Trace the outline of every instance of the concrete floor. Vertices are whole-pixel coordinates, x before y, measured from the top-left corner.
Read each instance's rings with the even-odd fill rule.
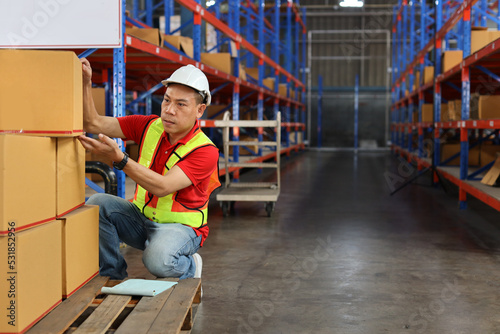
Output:
[[[213,199],[210,208],[210,235],[200,253],[204,260],[203,277],[204,299],[198,308],[192,333],[270,333],[314,333],[319,334],[342,333],[500,333],[500,281],[500,221],[498,212],[471,198],[467,210],[458,210],[457,191],[451,184],[446,184],[447,194],[441,188],[429,187],[430,178],[424,177],[391,197],[388,181],[408,177],[400,162],[388,153],[304,151],[282,159],[282,191],[271,219],[267,217],[262,203],[238,202],[232,215],[224,218],[218,203]],[[147,277],[137,252],[125,247],[132,277]],[[250,171],[241,178],[267,178],[266,174],[260,175]]]

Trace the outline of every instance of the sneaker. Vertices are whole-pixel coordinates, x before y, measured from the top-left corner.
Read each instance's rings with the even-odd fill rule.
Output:
[[[192,255],[196,267],[195,269],[194,278],[201,278],[203,262],[201,256],[197,253],[196,253]]]
[[[196,253],[192,255],[196,267],[195,269],[194,278],[201,278],[203,262],[201,256],[197,253]],[[200,295],[201,299],[203,296],[203,288],[201,285],[201,290]]]

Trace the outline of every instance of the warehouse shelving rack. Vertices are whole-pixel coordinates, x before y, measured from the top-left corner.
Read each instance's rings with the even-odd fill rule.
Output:
[[[491,167],[494,161],[481,168],[475,168],[468,165],[469,149],[490,136],[483,133],[491,131],[494,137],[498,137],[500,126],[500,119],[482,120],[470,120],[470,106],[471,92],[485,90],[494,94],[498,87],[500,66],[496,65],[500,59],[500,40],[496,40],[471,54],[471,26],[486,27],[488,23],[492,23],[500,29],[499,11],[500,3],[485,0],[445,1],[437,0],[431,9],[425,0],[409,2],[400,0],[398,6],[394,7],[393,21],[391,137],[393,151],[411,161],[416,161],[419,170],[431,167],[437,167],[438,172],[450,181],[458,186],[460,208],[466,208],[466,196],[469,194],[500,211],[500,192],[498,188],[486,186],[479,182],[477,176]],[[454,129],[460,133],[460,153],[441,162],[440,140],[444,130]],[[456,98],[461,100],[461,121],[441,122],[441,103]],[[459,64],[441,74],[441,56],[444,50],[450,50],[453,42],[455,50],[463,50],[463,59]],[[422,106],[425,102],[434,104],[434,122],[422,122]],[[434,66],[435,73],[432,82],[422,83],[424,66]],[[424,132],[432,133],[432,153],[426,155],[427,147],[424,142]],[[456,168],[445,165],[458,156],[460,157],[460,167]],[[413,86],[416,71],[420,72],[420,82]],[[414,113],[419,116],[414,123]],[[418,138],[414,141],[415,131]]]
[[[208,76],[214,101],[228,102],[234,120],[240,119],[240,104],[245,103],[257,110],[257,120],[264,120],[264,107],[272,108],[274,115],[281,111],[283,116],[282,129],[285,139],[280,154],[286,154],[304,148],[304,143],[299,142],[299,132],[305,133],[305,33],[305,8],[299,8],[298,0],[275,1],[270,6],[263,0],[258,0],[258,7],[248,0],[242,1],[236,0],[216,1],[208,8],[203,7],[200,0],[145,0],[145,9],[139,9],[139,0],[134,0],[131,10],[125,11],[125,0],[121,0],[123,10],[123,32],[126,26],[153,27],[155,13],[162,9],[165,17],[165,34],[170,35],[170,21],[178,5],[192,12],[193,20],[187,23],[192,28],[193,58],[170,45],[166,49],[124,33],[123,48],[89,50],[84,53],[91,61],[94,71],[94,83],[105,87],[107,94],[107,114],[115,116],[123,116],[127,113],[151,114],[153,99],[161,100],[155,95],[160,94],[161,80],[167,77],[180,66],[190,64],[197,66]],[[232,74],[225,73],[201,62],[201,42],[202,24],[211,24],[217,30],[218,50],[225,42],[236,47]],[[242,62],[252,66],[258,64],[259,80],[243,80],[238,73]],[[117,171],[118,196],[125,197],[125,177],[121,171]],[[215,119],[202,119],[200,125],[206,128],[216,128]],[[253,162],[259,162],[270,157],[261,151],[249,159]],[[274,89],[270,89],[263,84],[263,79],[266,74],[274,79]],[[280,83],[286,84],[286,96],[278,94]],[[237,147],[233,152],[232,161],[239,162],[240,156]],[[234,142],[239,139],[239,129],[235,128],[232,133]],[[239,168],[231,169],[234,179],[238,178]],[[258,140],[263,142],[263,130],[258,129]],[[295,131],[296,136],[290,140],[291,129]],[[225,14],[221,9],[222,5],[228,9]],[[120,147],[124,149],[122,141],[118,140]],[[271,56],[267,55],[266,50],[270,50]],[[295,44],[291,41],[295,35]]]

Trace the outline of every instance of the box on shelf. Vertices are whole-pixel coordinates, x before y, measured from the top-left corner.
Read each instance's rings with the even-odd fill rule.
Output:
[[[453,50],[451,51],[446,51],[443,53],[442,60],[442,72],[444,73],[446,72],[460,63],[463,59],[463,51],[461,50]]]
[[[17,231],[7,235],[0,236],[0,260],[1,276],[0,285],[2,316],[0,322],[0,333],[23,333],[61,302],[62,296],[62,271],[61,267],[62,249],[61,243],[62,239],[61,222],[56,220],[24,231]]]
[[[193,41],[191,38],[184,36],[173,35],[169,35],[161,34],[161,44],[159,44],[163,47],[166,47],[163,42],[166,42],[170,44],[177,49],[182,51],[187,55],[192,58],[193,58],[194,53],[193,48]]]
[[[220,105],[212,104],[206,108],[205,113],[206,117],[209,119],[222,120],[224,115],[224,114],[225,113],[220,111],[224,109],[229,105]],[[222,112],[219,114],[217,113]],[[227,109],[230,110],[232,109]]]
[[[479,27],[473,27],[471,31],[471,55],[497,39],[500,38],[500,32],[495,30],[487,30],[487,28]]]
[[[231,57],[230,53],[201,53],[201,62],[207,65],[219,70],[228,74],[233,74],[232,68],[232,64]]]
[[[4,49],[0,51],[0,72],[2,76],[0,83],[0,132],[15,133],[46,136],[75,136],[83,133],[82,64],[73,51],[24,50]]]
[[[139,153],[139,145],[133,141],[127,141],[126,144],[126,151],[129,155],[129,158],[137,162],[138,161]]]
[[[256,80],[260,79],[259,78],[259,69],[257,68],[253,68],[247,67],[246,70],[247,75],[251,77]]]
[[[415,91],[419,86],[420,88],[420,71],[415,71],[415,79],[413,87],[413,91]]]
[[[301,131],[291,131],[289,134],[289,141],[293,144],[302,144],[303,142],[303,132]]]
[[[256,145],[245,145],[245,147],[241,146],[239,146],[239,155],[241,156],[245,156],[257,154],[258,152],[259,147]],[[258,142],[258,139],[246,135],[242,135],[239,137],[239,141],[245,141]],[[230,146],[229,149],[229,154],[233,155],[233,147],[235,146]]]
[[[447,103],[445,104],[441,104],[441,120],[439,121],[444,122],[449,121],[449,114],[448,105]]]
[[[441,155],[441,163],[461,151],[461,143],[444,143],[440,145]],[[469,166],[478,166],[480,161],[480,151],[478,146],[469,149],[469,155],[468,160]],[[460,166],[460,156],[459,156],[447,163],[446,166]]]
[[[56,198],[57,217],[64,215],[73,210],[83,205],[85,201],[85,150],[77,138],[57,138],[57,149],[56,153],[57,165],[56,183],[57,181]]]
[[[126,30],[126,34],[133,36],[147,42],[157,46],[161,45],[160,44],[160,34],[158,29],[156,28],[147,28],[131,27],[127,27]]]
[[[480,166],[482,167],[494,161],[497,157],[500,152],[500,145],[495,145],[483,142],[480,147]]]
[[[270,90],[274,92],[275,87],[275,78],[268,77],[263,79],[263,85],[269,89]]]
[[[90,279],[97,275],[99,268],[99,206],[86,205],[67,214],[60,218],[62,225],[62,296],[66,298],[72,294]]]
[[[448,115],[449,121],[456,121],[461,120],[461,104],[462,106],[461,100],[453,100],[448,102]]]
[[[422,122],[433,122],[434,118],[434,109],[433,104],[429,103],[427,103],[422,105]]]
[[[481,95],[478,100],[478,104],[477,113],[478,119],[496,119],[500,118],[500,95]]]
[[[424,66],[423,83],[424,84],[426,84],[434,81],[434,67],[432,66],[426,66],[425,68]]]
[[[54,220],[56,215],[56,138],[27,136],[10,134],[0,134],[0,218],[0,235],[6,233],[9,221],[15,221],[17,231]]]
[[[97,87],[93,88],[92,89],[92,95],[94,103],[94,104],[99,115],[104,116],[106,115],[106,105],[105,88]]]

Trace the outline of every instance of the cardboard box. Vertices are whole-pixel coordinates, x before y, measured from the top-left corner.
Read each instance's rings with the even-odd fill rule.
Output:
[[[161,46],[164,47],[169,47],[165,46],[164,41],[168,43],[177,49],[182,51],[188,56],[192,59],[194,54],[193,47],[193,41],[191,38],[183,36],[173,35],[169,35],[161,34]]]
[[[94,104],[99,115],[104,116],[106,116],[106,101],[105,88],[95,87],[97,88],[92,88],[92,93]]]
[[[441,104],[441,120],[439,121],[444,122],[449,121],[449,114],[448,105],[447,103],[445,104]]]
[[[0,132],[55,136],[75,136],[83,133],[82,64],[73,51],[64,51],[26,50],[4,49],[0,51],[0,71],[2,78],[0,82]]]
[[[160,34],[158,29],[156,28],[147,28],[131,27],[127,27],[126,30],[126,34],[130,35],[157,46],[161,45],[160,44]]]
[[[441,155],[441,163],[461,151],[461,143],[444,143],[440,145]],[[480,151],[478,146],[470,149],[469,152],[469,156],[468,160],[469,166],[478,166],[479,164]],[[445,165],[447,166],[460,166],[460,155],[451,161]]]
[[[434,81],[434,67],[432,66],[426,66],[425,68],[424,66],[423,84],[426,84]]]
[[[201,62],[207,65],[226,73],[232,74],[232,66],[231,57],[230,53],[201,53]]]
[[[257,68],[251,68],[247,67],[246,70],[247,75],[253,78],[253,79],[258,80],[259,78],[259,69]]]
[[[224,109],[229,105],[218,105],[212,104],[206,108],[205,113],[207,117],[207,119],[222,120],[224,115],[224,112],[220,112]],[[227,110],[232,110],[231,108]]]
[[[422,105],[422,122],[433,122],[434,116],[433,104],[427,103]]]
[[[132,141],[127,141],[126,144],[126,151],[129,155],[129,158],[137,162],[139,157],[139,148],[140,148],[138,144]]]
[[[471,54],[472,54],[483,48],[494,41],[500,38],[500,32],[495,30],[491,31],[488,31],[487,28],[477,27],[473,27],[471,33]]]
[[[57,169],[56,180],[57,184],[56,193],[56,216],[59,217],[85,204],[85,150],[77,138],[57,138],[57,152],[56,156],[57,162]]]
[[[478,102],[478,119],[496,119],[500,118],[500,95],[480,95]]]
[[[480,150],[480,166],[482,167],[496,160],[499,152],[500,154],[500,145],[495,145],[483,142],[481,145]]]
[[[85,205],[60,218],[62,225],[62,296],[66,298],[72,294],[92,278],[98,274],[99,268],[99,207],[95,206]]]
[[[17,231],[54,220],[56,215],[56,138],[38,137],[8,134],[0,134],[0,143],[0,235],[5,234],[8,228],[7,222],[12,221],[16,222]]]
[[[267,87],[270,90],[274,92],[275,90],[275,78],[272,78],[271,77],[263,79],[263,86]]]
[[[453,100],[448,102],[448,115],[449,121],[456,121],[461,120],[461,107],[462,105],[461,100]]]
[[[443,53],[442,60],[442,73],[444,73],[451,69],[457,65],[460,64],[463,59],[463,51],[461,50],[455,50],[451,51],[446,51]]]
[[[295,144],[302,144],[303,142],[303,132],[301,131],[291,131],[289,134],[289,139],[290,143]]]
[[[415,79],[413,87],[413,91],[415,91],[419,86],[420,88],[420,71],[415,71]]]
[[[55,221],[23,231],[18,231],[16,226],[16,231],[6,235],[0,236],[0,262],[1,274],[0,287],[2,316],[0,322],[0,333],[22,333],[32,326],[46,314],[61,302],[62,290],[61,249],[61,221]]]
[[[239,146],[239,155],[242,156],[247,156],[251,155],[258,154],[258,152],[259,146],[255,145],[245,145],[245,147],[241,146]],[[258,142],[258,138],[253,138],[249,136],[244,135],[240,135],[239,141],[245,141]],[[233,147],[235,146],[230,146],[229,149],[229,154],[232,155],[233,153]]]

